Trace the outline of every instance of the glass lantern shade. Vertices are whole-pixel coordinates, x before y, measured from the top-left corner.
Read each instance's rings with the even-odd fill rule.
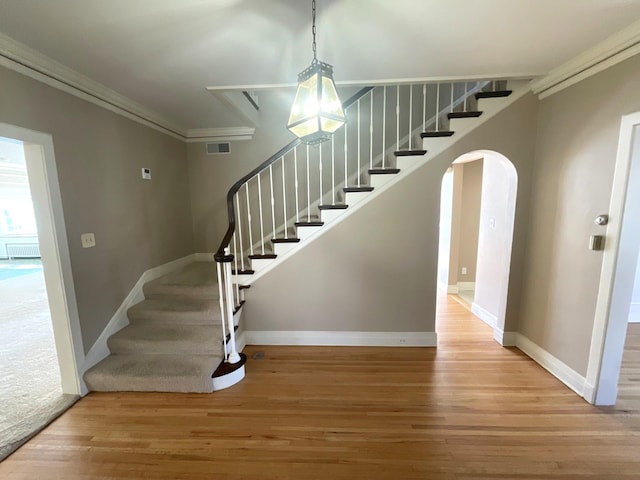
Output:
[[[332,134],[342,126],[346,120],[342,104],[338,96],[333,78],[333,67],[328,64],[314,60],[312,65],[298,75],[298,87],[287,126],[289,130],[307,144],[317,144],[330,139]]]

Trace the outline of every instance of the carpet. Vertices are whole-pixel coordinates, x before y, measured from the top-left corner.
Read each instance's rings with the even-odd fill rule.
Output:
[[[39,271],[0,281],[0,359],[0,461],[54,419],[76,400],[75,396],[67,396],[62,394],[59,371],[43,274]]]

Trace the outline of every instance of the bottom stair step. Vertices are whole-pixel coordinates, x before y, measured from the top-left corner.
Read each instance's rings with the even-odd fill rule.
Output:
[[[95,391],[145,391],[210,393],[213,389],[211,378],[212,374],[222,361],[222,356],[209,355],[135,355],[111,355],[86,372],[84,378],[89,389]]]

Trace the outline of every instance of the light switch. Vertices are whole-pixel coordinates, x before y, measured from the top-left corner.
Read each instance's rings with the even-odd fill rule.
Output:
[[[81,235],[81,240],[83,248],[88,248],[95,247],[96,243],[95,241],[95,237],[94,233],[85,233]]]
[[[151,172],[149,168],[142,168],[141,170],[142,174],[142,178],[146,180],[150,180],[151,178]]]

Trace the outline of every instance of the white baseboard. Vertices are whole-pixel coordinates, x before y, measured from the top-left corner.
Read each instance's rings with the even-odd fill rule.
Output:
[[[457,294],[459,293],[459,289],[458,285],[448,285],[446,289],[447,294]]]
[[[630,307],[629,318],[629,323],[640,323],[640,303],[631,303]]]
[[[457,284],[457,288],[459,292],[462,291],[474,291],[475,289],[475,282],[458,282]]]
[[[248,345],[277,345],[322,346],[425,346],[432,347],[437,346],[437,332],[371,332],[349,331],[244,331],[244,339]]]
[[[168,263],[155,267],[144,272],[134,286],[110,320],[100,335],[86,355],[79,373],[81,379],[86,371],[108,356],[110,353],[107,345],[107,341],[109,337],[129,324],[127,314],[127,310],[132,306],[144,300],[144,295],[142,289],[145,283],[151,281],[197,260],[197,254],[193,254]],[[83,392],[86,388],[82,379]]]
[[[493,337],[495,341],[504,347],[512,347],[517,346],[517,342],[518,334],[517,332],[506,332],[498,327],[494,327],[493,332]]]
[[[585,394],[589,392],[586,387],[586,379],[570,367],[554,356],[521,334],[517,334],[516,347],[548,371],[554,376],[579,395],[586,398]]]
[[[471,308],[472,313],[486,323],[486,324],[495,329],[497,325],[497,317],[487,310],[480,306],[474,302]]]

